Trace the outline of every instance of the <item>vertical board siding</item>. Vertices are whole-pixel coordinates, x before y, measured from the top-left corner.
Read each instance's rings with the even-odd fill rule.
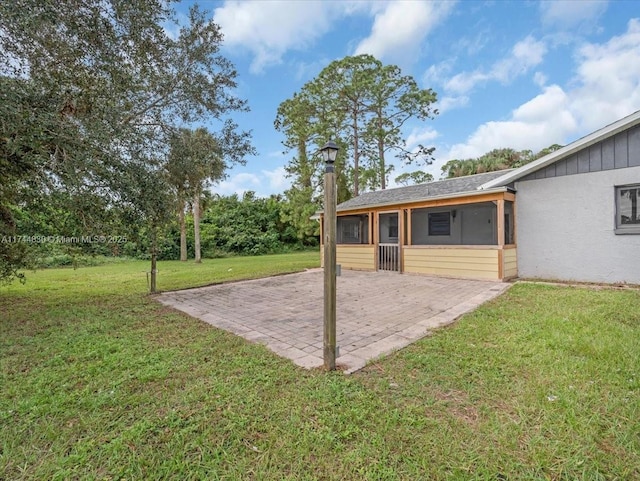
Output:
[[[614,152],[614,138],[610,138],[602,141],[602,170],[610,170],[615,168],[614,159],[615,159]]]
[[[337,245],[336,249],[337,263],[341,265],[341,268],[359,270],[375,270],[375,249],[373,245]]]
[[[590,171],[598,171],[602,170],[602,144],[597,144],[590,147],[589,150],[590,167]]]
[[[590,158],[588,149],[583,149],[585,150],[580,151],[577,156],[578,160],[578,173],[586,173],[590,171]]]
[[[628,166],[628,154],[627,131],[619,134],[614,137],[614,168],[624,168]]]
[[[629,167],[640,166],[640,128],[636,128],[628,131],[628,155],[629,153],[628,165]]]
[[[470,278],[499,280],[498,249],[480,249],[466,248],[462,249],[448,248],[429,248],[405,246],[404,251],[404,267],[406,273],[415,273]]]
[[[520,182],[538,179],[550,178],[576,174],[595,172],[640,166],[640,126],[635,126],[612,137],[585,148],[565,158],[561,159],[522,178]]]
[[[577,155],[573,154],[575,155],[573,155],[567,159],[567,175],[577,174],[578,172],[578,168]]]
[[[562,176],[567,175],[567,171],[566,160],[567,159],[556,162],[556,176]]]

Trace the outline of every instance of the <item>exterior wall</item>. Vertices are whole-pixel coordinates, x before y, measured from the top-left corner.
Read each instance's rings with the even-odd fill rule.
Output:
[[[336,245],[336,262],[346,269],[363,270],[375,270],[375,245]]]
[[[503,278],[508,279],[513,278],[518,276],[517,253],[517,249],[513,248],[503,249]]]
[[[499,280],[499,248],[468,248],[417,246],[404,246],[404,272],[468,278]]]
[[[640,235],[615,235],[615,185],[640,183],[640,167],[628,167],[585,173],[519,181],[515,183],[518,199],[516,213],[518,246],[517,253],[518,275],[522,277],[575,281],[640,284]],[[630,155],[625,156],[627,163],[636,163],[640,158],[640,149],[631,149],[635,144],[629,142]],[[637,143],[635,136],[640,132],[636,129],[636,133],[629,131],[628,137]],[[603,155],[601,159],[603,165],[611,163]],[[612,144],[615,150],[617,135]]]

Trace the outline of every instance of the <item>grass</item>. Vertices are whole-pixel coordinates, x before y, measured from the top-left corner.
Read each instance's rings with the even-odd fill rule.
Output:
[[[302,369],[256,345],[164,307],[145,294],[147,263],[130,263],[93,268],[49,270],[30,274],[27,284],[0,288],[0,479],[126,479],[233,480],[396,479],[561,480],[640,479],[640,293],[632,290],[604,290],[521,284],[451,326],[351,376]],[[206,261],[200,266],[166,262],[159,265],[159,287],[166,290],[318,266],[318,253]]]

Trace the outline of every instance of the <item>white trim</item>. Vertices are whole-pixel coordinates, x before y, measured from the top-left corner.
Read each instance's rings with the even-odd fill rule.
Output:
[[[640,123],[640,110],[639,110],[576,141],[560,149],[510,172],[502,176],[487,182],[479,186],[477,190],[484,190],[506,185],[525,176],[526,175],[541,169],[576,152],[617,134]]]

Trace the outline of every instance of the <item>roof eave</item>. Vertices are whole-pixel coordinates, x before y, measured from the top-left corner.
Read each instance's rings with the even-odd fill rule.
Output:
[[[400,205],[413,204],[417,203],[451,199],[459,197],[479,196],[491,193],[495,193],[504,192],[510,190],[505,186],[501,186],[496,188],[481,191],[475,190],[442,195],[436,196],[432,196],[420,199],[380,203],[374,204],[369,204],[360,206],[356,206],[344,209],[339,209],[337,213],[343,213],[351,211],[355,211]],[[324,211],[318,211],[319,215],[325,212]]]
[[[477,190],[484,190],[506,185],[519,179],[528,174],[541,169],[563,158],[570,156],[576,152],[617,134],[640,123],[640,110],[628,116],[598,130],[560,149],[532,162],[479,186]]]

